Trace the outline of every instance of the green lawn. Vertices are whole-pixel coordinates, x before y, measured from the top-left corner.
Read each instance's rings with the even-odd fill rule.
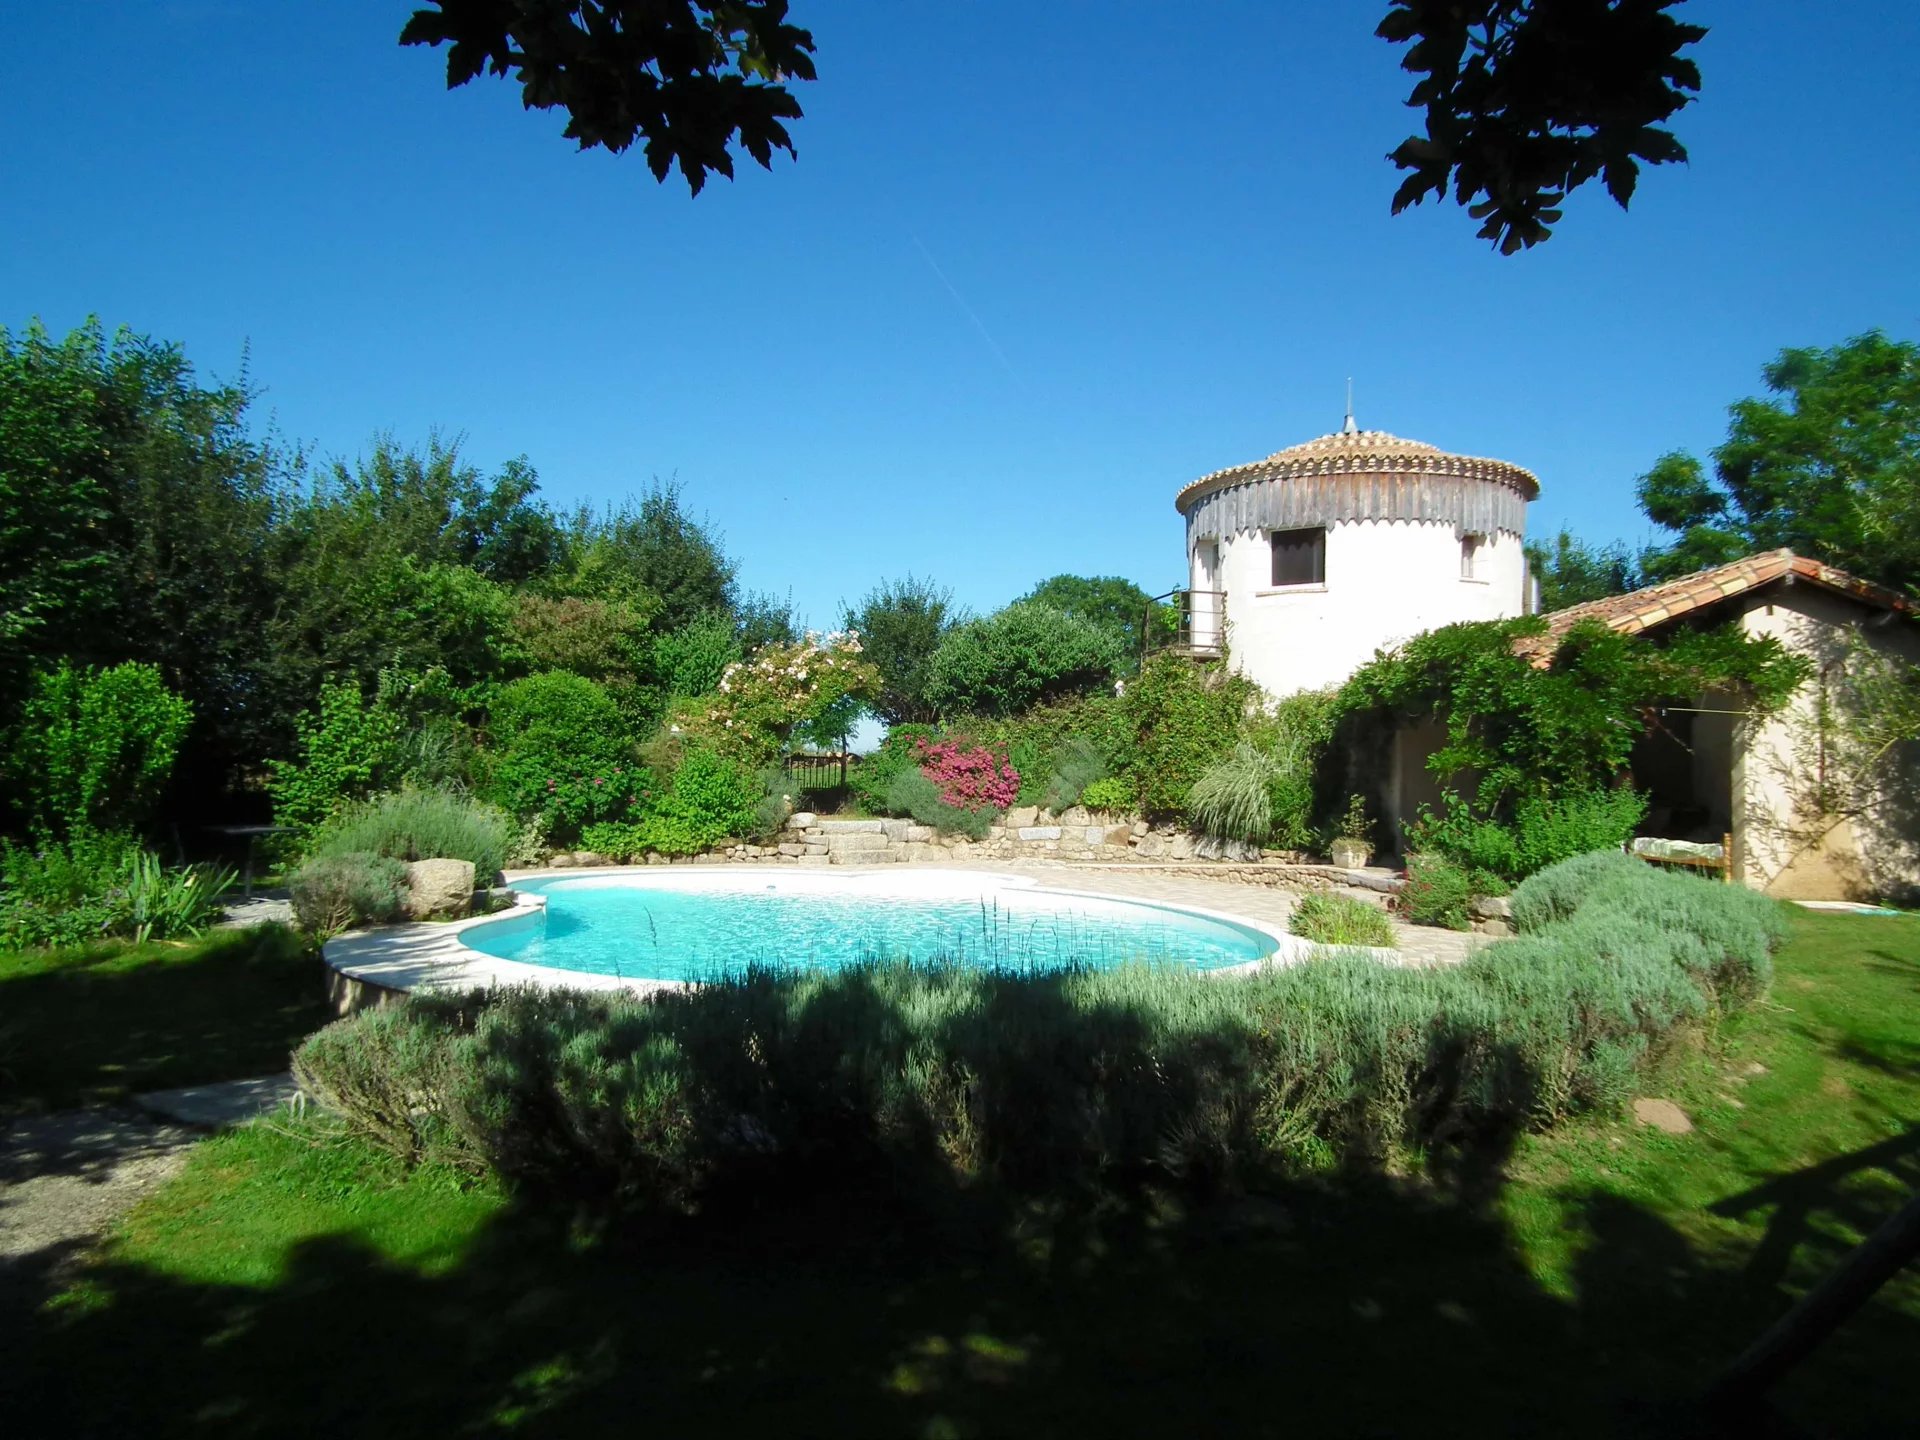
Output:
[[[0,1114],[29,1109],[56,1109],[123,1097],[140,1091],[258,1075],[284,1068],[292,1047],[329,1019],[321,964],[310,946],[280,926],[214,932],[199,940],[149,943],[108,942],[79,950],[0,954]]]
[[[0,1415],[35,1417],[39,1434],[88,1435],[1191,1435],[1701,1434],[1676,1406],[1920,1181],[1920,919],[1800,916],[1770,1001],[1678,1065],[1662,1092],[1686,1106],[1700,1128],[1672,1138],[1609,1119],[1522,1143],[1498,1178],[1466,1176],[1447,1190],[1362,1180],[1189,1212],[1169,1204],[1010,1212],[984,1196],[955,1195],[909,1216],[888,1196],[748,1195],[692,1220],[597,1223],[553,1205],[530,1210],[443,1171],[410,1174],[310,1123],[258,1127],[203,1144],[186,1175],[143,1204],[84,1283],[48,1303],[0,1368]],[[1920,1401],[1920,1277],[1910,1271],[1886,1290],[1782,1391],[1782,1415],[1806,1433],[1859,1436],[1910,1433]]]

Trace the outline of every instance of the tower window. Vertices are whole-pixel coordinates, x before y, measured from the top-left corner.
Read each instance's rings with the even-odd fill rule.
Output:
[[[1479,572],[1480,559],[1486,536],[1476,534],[1463,534],[1460,540],[1460,575],[1463,580],[1480,579]]]
[[[1326,529],[1317,527],[1272,532],[1270,537],[1272,554],[1272,584],[1275,588],[1324,583]]]

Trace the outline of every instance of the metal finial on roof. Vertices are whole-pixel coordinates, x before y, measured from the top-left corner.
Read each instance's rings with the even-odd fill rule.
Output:
[[[1352,378],[1348,376],[1347,389],[1347,404],[1344,424],[1342,430],[1342,434],[1357,434],[1358,430],[1353,413]]]

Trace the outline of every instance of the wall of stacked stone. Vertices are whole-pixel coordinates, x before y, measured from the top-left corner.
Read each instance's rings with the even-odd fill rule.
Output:
[[[942,863],[1023,858],[1118,862],[1134,858],[1190,859],[1208,843],[1168,828],[1156,828],[1131,817],[1098,815],[1077,807],[1055,816],[1030,807],[1013,809],[981,839],[939,833],[931,827],[900,819],[840,820],[800,812],[791,817],[777,842],[767,846],[739,845],[723,853],[725,859],[785,861],[803,865],[839,864]]]
[[[1027,806],[1012,810],[980,840],[938,833],[933,828],[902,819],[833,819],[802,811],[792,815],[776,840],[765,844],[737,844],[676,863],[714,864],[745,861],[806,866],[935,863],[1041,858],[1085,862],[1201,862],[1250,864],[1261,860],[1258,847],[1195,836],[1171,826],[1151,826],[1136,817],[1097,814],[1078,806],[1056,815]],[[553,856],[548,863],[557,867],[605,865],[610,857],[578,852]],[[648,864],[670,864],[663,856],[648,856]]]

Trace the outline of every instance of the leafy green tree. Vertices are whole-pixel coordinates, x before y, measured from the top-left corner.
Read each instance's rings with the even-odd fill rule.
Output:
[[[357,680],[324,686],[315,710],[302,713],[295,722],[296,747],[293,759],[271,761],[269,786],[276,822],[306,834],[339,814],[349,802],[369,797],[394,778],[406,728],[401,714],[378,696],[369,704]]]
[[[156,666],[167,684],[191,703],[197,721],[179,760],[185,790],[215,790],[242,757],[264,754],[285,723],[276,705],[278,660],[261,620],[274,606],[268,544],[283,483],[281,458],[249,437],[247,384],[201,385],[178,348],[120,331],[109,337],[91,320],[56,345],[35,325],[21,341],[0,343],[0,596],[0,696],[23,694],[25,667],[63,657],[103,666],[131,660]]]
[[[988,617],[959,626],[944,639],[927,665],[926,700],[942,718],[966,714],[1011,715],[1048,701],[1107,688],[1125,662],[1120,643],[1111,631],[1043,604],[1020,601]]]
[[[1667,547],[1650,550],[1643,560],[1649,578],[1659,580],[1764,550],[1787,547],[1882,585],[1911,590],[1920,571],[1920,345],[1892,340],[1876,330],[1829,349],[1789,348],[1763,369],[1764,382],[1776,399],[1748,398],[1731,406],[1728,439],[1712,452],[1712,477],[1696,457],[1678,452],[1665,455],[1638,483],[1640,505],[1653,521],[1677,536]]]
[[[463,491],[451,540],[458,548],[450,558],[493,581],[518,584],[547,575],[559,562],[563,542],[558,519],[544,503],[533,499],[539,488],[539,478],[525,456],[507,461],[489,482],[470,471],[462,472]]]
[[[881,580],[857,606],[845,608],[843,628],[858,633],[866,656],[879,670],[882,684],[871,708],[888,725],[930,723],[937,715],[927,696],[929,669],[934,653],[961,618],[952,605],[952,591],[929,580],[908,575],[902,580]]]
[[[572,595],[556,597],[525,590],[515,595],[508,625],[516,658],[531,672],[565,670],[613,687],[631,686],[647,662],[650,646],[646,613],[625,602],[587,599]]]
[[[1023,600],[1045,604],[1111,632],[1121,646],[1127,673],[1136,668],[1148,628],[1151,599],[1139,586],[1118,576],[1090,577],[1062,574],[1040,582]],[[1162,608],[1154,611],[1152,622],[1156,634],[1163,634],[1171,628],[1171,612]]]
[[[546,575],[560,563],[564,542],[559,520],[535,497],[539,487],[537,474],[523,457],[508,462],[490,478],[460,456],[458,446],[431,435],[424,449],[402,447],[391,435],[376,435],[369,451],[350,464],[340,459],[318,468],[284,521],[291,538],[304,547],[341,547],[374,553],[409,556],[422,565],[454,564],[501,583],[521,583]]]
[[[796,726],[792,733],[792,739],[797,746],[815,750],[838,753],[846,750],[853,732],[868,706],[857,694],[847,694],[839,697]]]
[[[92,382],[101,347],[97,325],[57,345],[37,323],[18,339],[0,329],[0,692],[18,697],[34,659],[60,652],[77,615],[96,621],[108,611],[111,569],[101,530],[110,515],[110,453]]]
[[[1550,546],[1528,541],[1525,550],[1531,575],[1539,584],[1541,610],[1545,613],[1631,591],[1641,586],[1638,564],[1625,545],[1618,542],[1605,547],[1589,545],[1562,528]]]
[[[566,574],[556,583],[566,593],[637,603],[643,594],[655,597],[653,625],[660,632],[676,631],[709,611],[736,612],[735,564],[724,552],[719,535],[685,511],[677,484],[656,484],[638,499],[599,513],[583,506],[566,524]]]
[[[464,567],[452,564],[424,564],[406,553],[370,554],[357,565],[346,550],[308,553],[287,574],[287,606],[275,623],[290,666],[300,674],[352,676],[358,683],[371,683],[384,668],[397,667],[415,671],[442,665],[462,687],[500,678],[512,652],[513,592]]]
[[[431,438],[424,450],[406,450],[384,435],[354,465],[336,461],[316,474],[274,533],[279,602],[275,609],[274,638],[294,694],[311,694],[318,676],[351,676],[368,685],[390,665],[417,671],[443,665],[462,686],[499,678],[512,654],[516,603],[510,586],[546,576],[564,555],[560,524],[533,498],[538,481],[524,461],[513,461],[490,479],[460,458],[456,447]]]
[[[769,645],[792,644],[800,638],[800,630],[795,618],[791,598],[781,600],[769,594],[755,592],[741,595],[734,605],[733,616],[736,635],[742,652],[748,656]]]
[[[653,678],[667,700],[705,695],[715,691],[728,667],[742,659],[743,652],[732,617],[717,609],[697,617],[681,628],[660,634],[653,643],[652,668]]]
[[[191,705],[168,689],[155,667],[127,662],[101,671],[64,663],[35,677],[22,709],[18,727],[8,740],[6,770],[27,818],[37,833],[63,837],[89,832],[133,831],[147,824],[191,722]]]

